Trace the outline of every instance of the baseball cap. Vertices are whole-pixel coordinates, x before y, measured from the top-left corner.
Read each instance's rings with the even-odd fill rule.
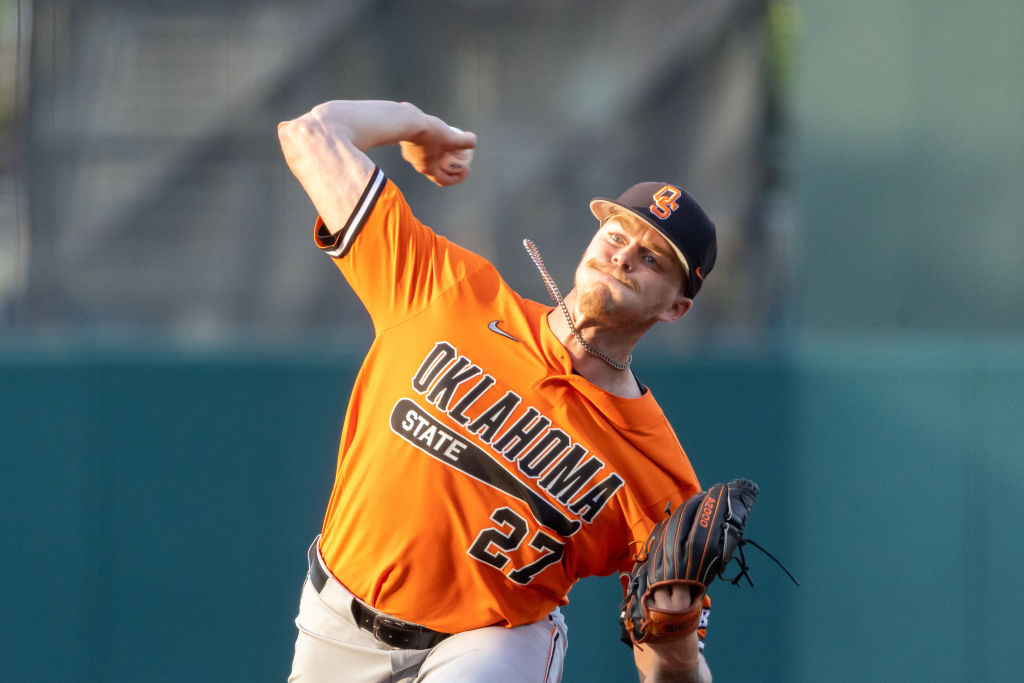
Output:
[[[615,213],[628,212],[640,218],[664,236],[671,245],[683,267],[687,280],[685,294],[692,299],[700,289],[703,282],[714,266],[717,255],[717,239],[714,224],[692,196],[676,185],[662,182],[642,182],[631,187],[615,200],[601,197],[591,199],[590,210],[601,223]]]

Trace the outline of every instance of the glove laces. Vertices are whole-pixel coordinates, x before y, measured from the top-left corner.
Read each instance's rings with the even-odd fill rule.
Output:
[[[757,543],[747,538],[742,538],[737,545],[738,556],[733,557],[739,566],[739,571],[735,577],[730,579],[721,572],[718,573],[722,579],[727,580],[733,585],[737,585],[742,578],[745,578],[752,588],[754,584],[750,577],[747,564],[743,550],[743,546],[747,544],[751,544],[776,563],[797,586],[800,586],[799,582],[777,558]]]

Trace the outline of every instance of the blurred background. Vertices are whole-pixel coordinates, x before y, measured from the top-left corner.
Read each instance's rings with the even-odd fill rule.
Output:
[[[563,290],[595,225],[586,203],[648,178],[681,184],[699,199],[719,226],[719,263],[685,320],[652,334],[636,355],[636,372],[658,397],[704,483],[747,475],[763,487],[748,535],[775,553],[803,583],[794,587],[766,557],[750,552],[755,587],[715,584],[707,657],[717,681],[1015,681],[1024,602],[1017,584],[1024,552],[1012,544],[1024,485],[1024,273],[1024,40],[1024,3],[792,0],[461,0],[227,1],[0,0],[0,527],[5,635],[0,641],[0,679],[23,681],[276,681],[288,676],[307,545],[321,526],[347,394],[371,335],[369,319],[335,268],[312,244],[313,209],[281,158],[274,127],[328,99],[405,99],[480,137],[471,178],[443,191],[410,170],[392,148],[372,154],[426,223],[494,261],[516,290],[541,301],[548,295],[520,240],[533,238]],[[612,577],[582,581],[571,593],[566,681],[636,680],[628,651],[616,642],[618,585]]]

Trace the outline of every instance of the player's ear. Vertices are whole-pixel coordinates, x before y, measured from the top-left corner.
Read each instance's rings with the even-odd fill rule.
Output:
[[[658,320],[664,322],[674,322],[680,319],[689,311],[693,304],[693,300],[679,293],[669,307],[658,316]]]

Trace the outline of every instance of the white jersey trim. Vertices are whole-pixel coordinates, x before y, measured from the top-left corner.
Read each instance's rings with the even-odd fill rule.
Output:
[[[374,207],[387,179],[381,169],[375,168],[362,195],[359,199],[348,221],[342,230],[335,234],[332,241],[323,240],[324,245],[320,248],[333,258],[340,258],[346,255],[358,235],[361,231],[368,216]]]

